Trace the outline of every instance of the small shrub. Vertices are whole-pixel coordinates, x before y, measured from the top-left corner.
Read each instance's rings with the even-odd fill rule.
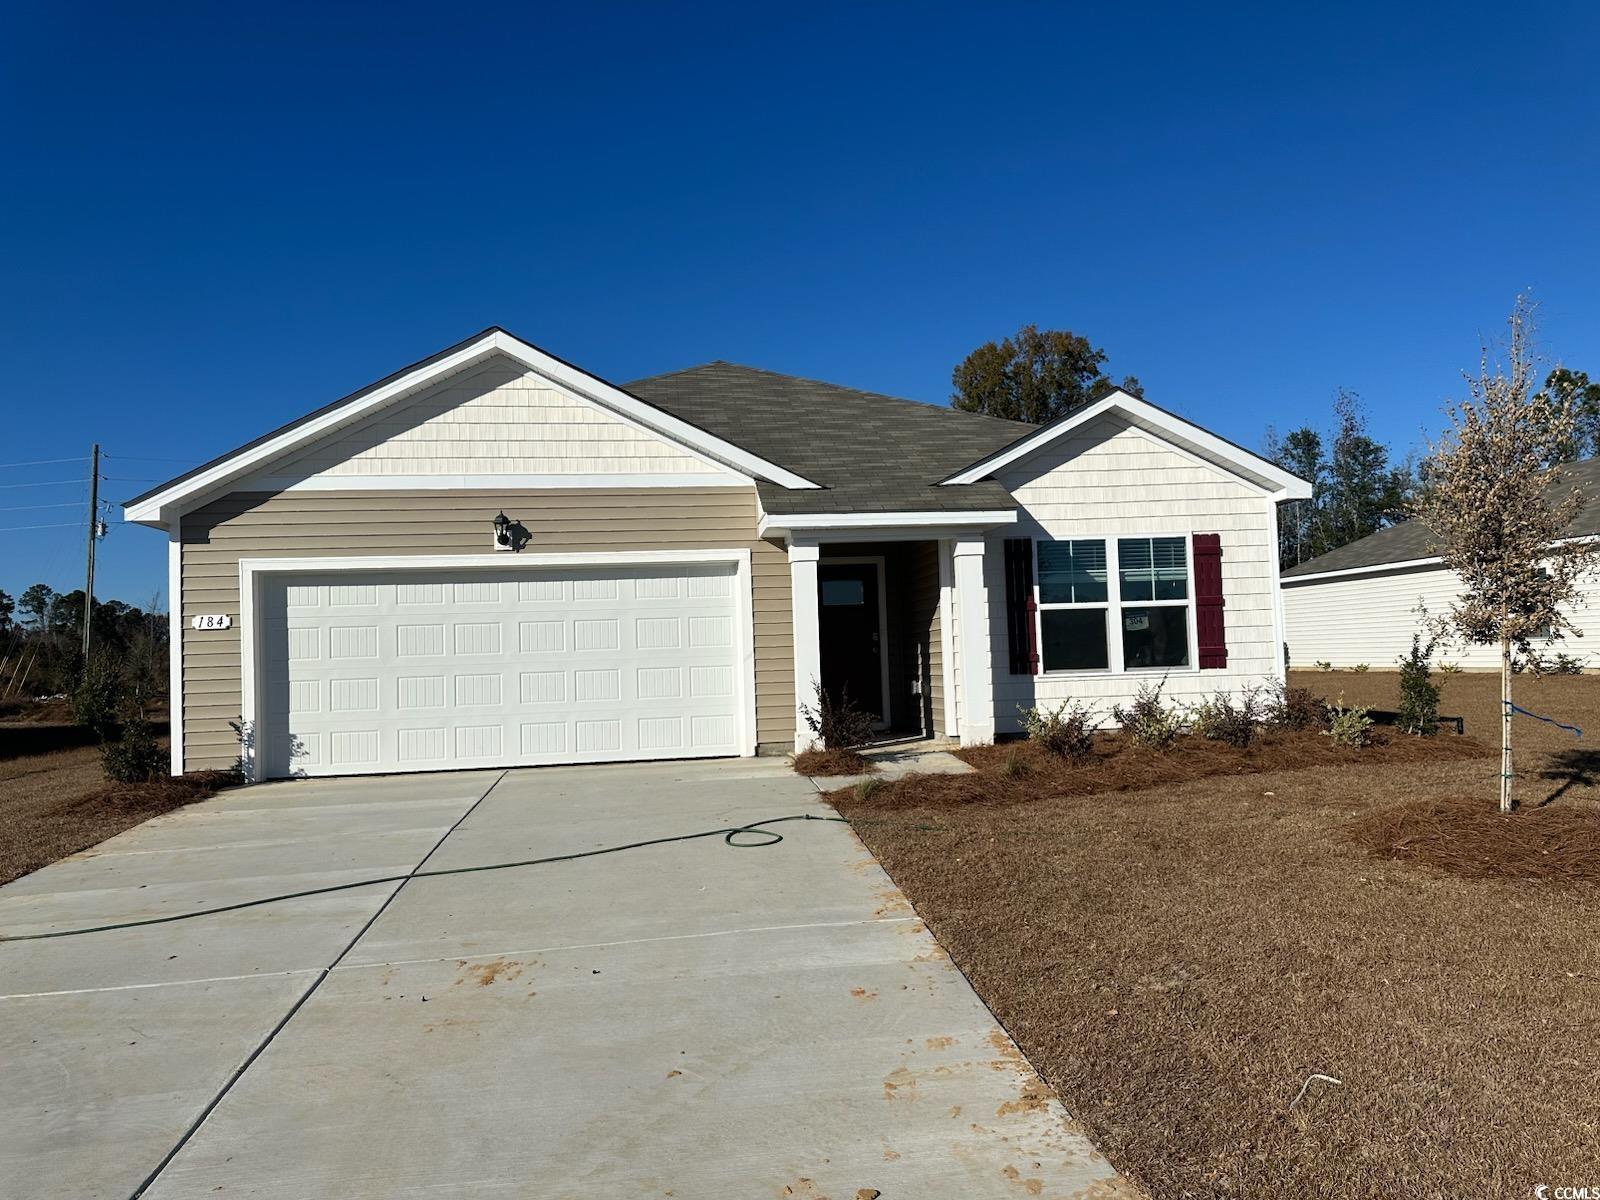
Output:
[[[1355,673],[1365,673],[1369,671],[1370,665],[1366,663],[1358,663],[1352,668]]]
[[[1008,750],[1002,770],[1004,775],[1011,778],[1020,778],[1031,774],[1031,768],[1026,759],[1022,756],[1017,747],[1013,747]]]
[[[1332,671],[1332,665],[1330,661],[1322,660],[1316,660],[1313,665],[1320,671]]]
[[[1400,661],[1400,697],[1398,707],[1398,725],[1403,731],[1421,736],[1432,736],[1437,733],[1440,689],[1431,679],[1431,659],[1436,645],[1432,638],[1424,644],[1419,633],[1414,632],[1411,649]]]
[[[104,742],[116,728],[123,700],[123,683],[119,661],[108,651],[103,650],[94,654],[84,667],[72,695],[71,705],[73,718],[76,723],[92,730]]]
[[[856,799],[861,802],[867,802],[883,784],[883,780],[876,777],[870,777],[857,783],[854,790]]]
[[[1458,663],[1440,663],[1437,668],[1440,673],[1446,675],[1453,675],[1463,673],[1463,667]]]
[[[828,695],[819,683],[814,683],[816,707],[802,706],[801,712],[806,724],[828,750],[854,750],[870,742],[873,735],[874,717],[854,705],[849,697],[847,689],[842,689],[837,701]]]
[[[1075,762],[1088,758],[1092,751],[1095,713],[1078,701],[1060,703],[1054,710],[1036,707],[1019,709],[1027,737],[1048,752]]]
[[[1308,688],[1288,687],[1284,682],[1276,682],[1268,690],[1262,712],[1263,723],[1277,730],[1298,731],[1323,727],[1326,721],[1327,705]]]
[[[1255,737],[1261,718],[1261,702],[1256,689],[1246,688],[1237,702],[1226,692],[1220,692],[1194,706],[1189,714],[1192,732],[1205,739],[1219,741],[1238,748],[1247,747]]]
[[[102,747],[103,770],[108,780],[120,783],[146,783],[167,775],[167,757],[159,747],[153,725],[142,718],[135,718],[125,724],[118,739]]]
[[[1153,686],[1149,683],[1141,684],[1132,703],[1126,707],[1117,704],[1112,710],[1113,718],[1134,743],[1143,748],[1161,750],[1168,748],[1182,732],[1182,724],[1178,712],[1164,704],[1161,697],[1166,681],[1164,677],[1160,682]]]
[[[1563,652],[1559,652],[1549,656],[1529,655],[1525,661],[1520,657],[1513,659],[1513,670],[1519,673],[1525,670],[1537,676],[1558,675],[1581,675],[1584,671],[1584,665],[1581,659]]]
[[[1344,707],[1342,693],[1337,702],[1328,706],[1328,726],[1326,733],[1336,745],[1362,749],[1370,743],[1370,734],[1373,724],[1368,707]]]

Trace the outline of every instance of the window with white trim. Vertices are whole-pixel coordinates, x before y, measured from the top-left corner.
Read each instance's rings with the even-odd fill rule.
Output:
[[[1182,669],[1192,666],[1193,620],[1190,538],[1185,535],[1051,540],[1035,540],[1041,668],[1046,672],[1125,671]]]

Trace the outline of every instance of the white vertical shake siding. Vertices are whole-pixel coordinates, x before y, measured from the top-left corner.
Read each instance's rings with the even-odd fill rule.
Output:
[[[1410,649],[1413,631],[1421,631],[1420,604],[1433,616],[1444,616],[1459,593],[1459,577],[1441,567],[1431,566],[1321,580],[1283,581],[1283,595],[1291,668],[1310,669],[1319,661],[1340,669],[1365,664],[1377,669],[1393,668]],[[1584,660],[1586,664],[1595,663],[1600,649],[1600,591],[1592,580],[1583,603],[1572,613],[1575,624],[1589,636],[1579,639],[1569,636],[1562,642],[1541,644]],[[1499,669],[1499,647],[1456,644],[1440,646],[1435,660],[1473,669]]]
[[[300,454],[273,465],[264,475],[271,478],[484,475],[654,475],[727,473],[715,463],[567,392],[509,359],[498,357],[438,383],[419,397],[357,425],[344,434],[327,437]]]
[[[1275,587],[1276,503],[1227,472],[1181,452],[1115,417],[1106,417],[1049,446],[997,476],[1024,509],[1014,530],[991,535],[985,557],[995,678],[994,701],[997,733],[1020,731],[1019,707],[1078,699],[1100,711],[1104,722],[1111,704],[1130,699],[1142,682],[1160,679],[1160,673],[1016,676],[1008,673],[1003,544],[1005,537],[1062,538],[1217,532],[1221,538],[1228,668],[1216,670],[1173,669],[1163,695],[1186,703],[1217,692],[1278,679]]]

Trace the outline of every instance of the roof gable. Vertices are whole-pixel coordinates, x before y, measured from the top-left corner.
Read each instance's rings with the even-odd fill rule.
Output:
[[[816,489],[811,480],[624,391],[496,327],[397,372],[126,502],[126,520],[161,526],[169,524],[173,514],[310,445],[411,397],[443,379],[474,368],[496,354],[505,355],[541,377],[632,422],[683,444],[755,479],[768,481],[784,488]]]
[[[1037,427],[998,450],[969,464],[941,481],[941,486],[971,485],[1024,460],[1062,438],[1091,425],[1111,413],[1163,441],[1231,473],[1278,500],[1305,499],[1311,495],[1311,485],[1265,459],[1222,438],[1185,419],[1118,389],[1101,399],[1077,409],[1044,426]]]
[[[479,480],[577,482],[585,477],[717,480],[749,484],[751,479],[714,459],[559,386],[506,355],[497,353],[472,367],[449,376],[405,400],[319,439],[238,482],[240,490],[334,488],[393,481],[393,486],[438,486],[445,478],[469,487]]]

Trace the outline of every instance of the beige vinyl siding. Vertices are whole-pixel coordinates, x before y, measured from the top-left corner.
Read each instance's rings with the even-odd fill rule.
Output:
[[[1366,664],[1375,669],[1393,669],[1410,648],[1413,632],[1423,632],[1419,604],[1432,616],[1444,616],[1460,592],[1459,576],[1438,565],[1316,581],[1283,581],[1286,636],[1292,669],[1308,669],[1323,661],[1341,669]],[[1569,653],[1589,665],[1595,662],[1594,637],[1600,630],[1600,589],[1591,583],[1582,602],[1571,611],[1574,622],[1588,638],[1535,643],[1542,653]],[[1439,647],[1435,661],[1455,664],[1467,669],[1499,670],[1499,646],[1452,644]]]
[[[990,536],[984,553],[995,683],[994,700],[997,733],[1020,730],[1018,707],[1078,698],[1105,713],[1110,704],[1130,697],[1142,681],[1161,677],[1145,673],[1014,676],[1008,673],[1003,544],[1005,536],[1052,538],[1214,533],[1221,535],[1228,668],[1220,670],[1173,669],[1163,693],[1170,700],[1189,702],[1215,691],[1268,682],[1278,677],[1275,586],[1276,514],[1274,502],[1222,469],[1190,456],[1117,418],[1107,417],[1081,428],[998,476],[1023,508],[1017,528]]]
[[[239,560],[244,557],[483,554],[492,559],[490,519],[502,509],[533,534],[526,553],[751,548],[758,742],[792,745],[794,714],[791,608],[787,559],[781,548],[756,536],[757,504],[754,489],[717,488],[577,489],[524,492],[472,491],[233,493],[183,517],[181,556],[185,767],[190,770],[230,766],[238,757],[238,740],[229,722],[240,721]],[[235,618],[232,629],[201,632],[188,627],[193,615],[222,612]]]
[[[732,473],[659,435],[643,430],[595,404],[570,393],[501,355],[441,381],[416,396],[317,443],[263,472],[267,478],[419,476],[510,474],[538,475],[691,474]]]

